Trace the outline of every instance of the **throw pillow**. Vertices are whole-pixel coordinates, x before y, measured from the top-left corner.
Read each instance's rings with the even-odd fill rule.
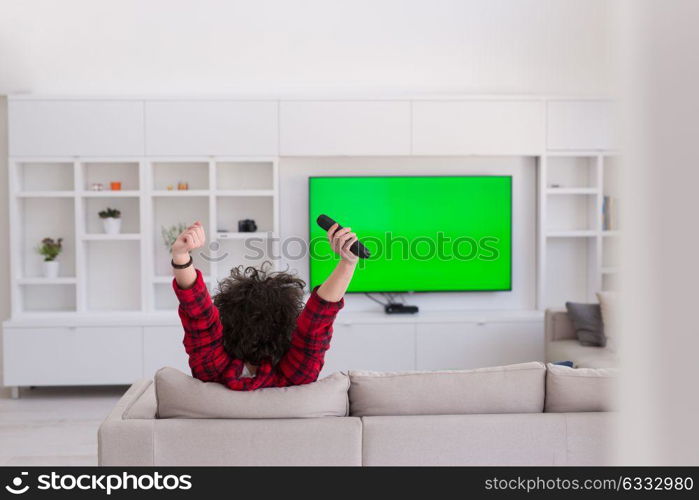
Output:
[[[603,322],[600,304],[591,304],[566,302],[566,309],[575,329],[578,340],[582,345],[586,346],[605,347],[606,341]]]
[[[597,295],[601,309],[601,313],[605,334],[607,338],[607,347],[613,351],[617,351],[618,339],[618,317],[619,311],[618,300],[618,294],[615,292],[598,292]]]

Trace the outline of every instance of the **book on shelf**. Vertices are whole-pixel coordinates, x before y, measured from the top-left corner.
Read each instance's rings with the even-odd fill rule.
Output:
[[[609,196],[604,196],[602,206],[602,227],[603,231],[613,231],[618,229],[618,215],[617,202],[616,198]]]

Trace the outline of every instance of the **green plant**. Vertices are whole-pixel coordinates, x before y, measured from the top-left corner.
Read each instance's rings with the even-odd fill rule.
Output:
[[[120,218],[121,214],[120,210],[111,208],[107,208],[104,210],[99,212],[98,214],[100,218]]]
[[[55,260],[62,250],[62,238],[59,238],[56,240],[47,237],[41,241],[41,245],[37,248],[37,252],[44,257],[44,261],[50,262]]]
[[[161,232],[162,238],[165,245],[168,250],[172,247],[177,238],[188,226],[184,223],[179,223],[170,227],[161,226]]]

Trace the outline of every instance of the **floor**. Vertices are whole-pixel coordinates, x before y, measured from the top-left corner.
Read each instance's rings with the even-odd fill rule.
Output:
[[[9,399],[9,391],[3,391],[0,397],[0,465],[34,466],[97,465],[97,431],[100,424],[128,387],[65,387],[21,388],[19,399]]]

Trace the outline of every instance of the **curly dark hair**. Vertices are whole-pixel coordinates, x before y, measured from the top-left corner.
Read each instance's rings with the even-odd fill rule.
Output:
[[[218,308],[223,332],[224,349],[231,355],[253,365],[258,365],[263,361],[268,359],[274,366],[288,350],[292,333],[296,325],[297,318],[303,306],[303,290],[306,282],[287,272],[271,272],[271,263],[265,262],[260,268],[239,266],[231,269],[229,276],[218,283],[218,290],[213,299],[214,305]]]

